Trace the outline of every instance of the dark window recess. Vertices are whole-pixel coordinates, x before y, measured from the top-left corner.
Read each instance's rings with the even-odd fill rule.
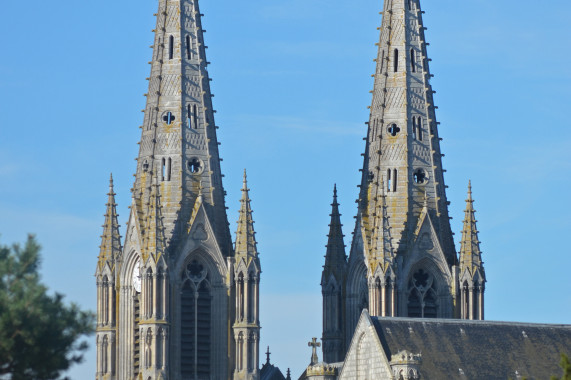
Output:
[[[145,160],[143,164],[143,169],[146,173],[148,171],[149,167],[149,165],[147,161]]]
[[[194,124],[194,129],[198,129],[198,118],[197,105],[195,104],[193,108],[194,110],[193,114]]]
[[[174,55],[174,36],[170,36],[169,39],[169,59],[173,59]]]
[[[398,72],[398,63],[399,53],[398,49],[394,49],[393,63],[394,67],[394,72]]]
[[[396,192],[397,190],[398,177],[398,173],[397,169],[393,169],[393,192]]]
[[[408,10],[413,10],[413,0],[408,0]]]
[[[191,50],[191,39],[189,35],[187,35],[186,38],[186,52],[187,58],[188,60],[192,59]]]
[[[374,173],[371,171],[369,171],[368,176],[368,182],[373,182],[374,178]]]
[[[163,121],[167,123],[169,126],[175,120],[175,116],[169,110],[163,117]]]
[[[391,184],[392,184],[391,179],[391,169],[387,169],[387,191],[390,192],[392,187]]]
[[[166,159],[164,158],[162,158],[162,169],[161,171],[162,181],[165,181],[166,179]]]
[[[417,131],[418,138],[421,142],[423,140],[422,125],[422,120],[420,116],[418,117],[417,118],[417,122],[416,122],[418,130]]]
[[[168,158],[167,165],[167,181],[169,181],[171,180],[172,164],[172,159],[170,158]]]
[[[416,56],[414,48],[413,50],[412,48],[410,52],[411,66],[411,70],[414,74],[416,71]]]
[[[412,127],[413,139],[416,140],[417,140],[417,130],[416,121],[416,117],[413,117],[412,120]]]
[[[196,158],[194,158],[188,162],[188,167],[192,174],[193,173],[198,173],[201,171],[202,167],[201,161]]]
[[[428,178],[426,172],[422,169],[417,169],[413,174],[413,178],[415,183],[419,184],[423,184],[427,182]]]
[[[192,128],[192,113],[190,104],[187,104],[186,107],[186,116],[188,130]]]
[[[392,124],[388,129],[389,134],[394,137],[400,132],[400,128],[396,125],[398,124]]]

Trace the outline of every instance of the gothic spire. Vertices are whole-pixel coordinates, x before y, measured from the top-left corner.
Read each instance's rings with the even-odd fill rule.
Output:
[[[134,204],[138,207],[139,221],[143,226],[147,217],[144,205],[149,202],[155,178],[158,178],[157,195],[161,197],[164,222],[164,235],[170,248],[174,249],[185,235],[190,214],[201,189],[205,209],[211,223],[213,232],[224,255],[231,255],[232,248],[224,200],[218,145],[208,70],[200,11],[197,0],[159,0],[149,83],[139,151],[135,183],[133,188]]]
[[[331,219],[329,226],[328,242],[326,246],[325,264],[322,276],[322,285],[325,285],[325,282],[329,280],[330,275],[333,274],[338,282],[342,282],[346,265],[347,259],[345,251],[344,237],[340,218],[339,205],[337,197],[337,188],[334,184],[332,211],[330,215]]]
[[[472,197],[472,190],[471,181],[469,181],[468,190],[468,199],[466,199],[466,204],[465,215],[463,224],[460,253],[460,270],[462,274],[466,268],[472,277],[479,270],[483,276],[484,272],[483,265],[481,257],[480,244],[478,237],[478,232],[476,224],[475,211],[473,205],[474,201]]]
[[[106,262],[108,262],[113,266],[115,260],[122,250],[121,243],[121,238],[119,230],[118,215],[116,209],[115,197],[112,173],[110,176],[108,199],[106,206],[105,221],[103,226],[103,235],[101,236],[102,240],[100,247],[100,251],[97,268],[98,272],[102,270]]]
[[[361,186],[358,223],[362,223],[364,240],[372,239],[375,227],[380,225],[378,209],[382,191],[386,191],[386,207],[392,234],[398,238],[393,243],[394,252],[406,252],[410,237],[423,206],[425,193],[429,212],[449,265],[455,264],[457,260],[448,214],[438,132],[432,88],[430,82],[431,75],[429,69],[423,21],[419,2],[406,0],[385,0],[376,67],[372,100]]]
[[[374,261],[370,263],[372,274],[374,274],[376,264],[380,264],[382,268],[383,273],[386,273],[387,271],[393,264],[394,257],[392,245],[391,230],[386,201],[386,195],[384,189],[383,182],[381,179],[381,186],[382,188],[380,198],[380,202],[378,202],[377,219],[380,223],[375,230],[375,243],[373,246],[374,252],[371,253],[370,257]]]
[[[255,238],[254,224],[250,202],[249,194],[249,190],[247,186],[247,179],[246,170],[244,170],[243,185],[242,190],[242,196],[240,201],[241,205],[239,212],[238,226],[236,236],[235,252],[236,256],[244,256],[257,258],[257,244]]]

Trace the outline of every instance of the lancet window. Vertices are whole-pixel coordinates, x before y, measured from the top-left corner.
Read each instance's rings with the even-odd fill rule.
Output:
[[[208,270],[198,261],[194,260],[187,265],[182,275],[181,304],[181,359],[180,357],[182,378],[209,378],[211,361],[210,353],[211,315],[211,289]]]
[[[419,269],[411,277],[408,284],[408,317],[429,318],[437,318],[437,302],[438,298],[436,281],[433,275],[423,269]]]

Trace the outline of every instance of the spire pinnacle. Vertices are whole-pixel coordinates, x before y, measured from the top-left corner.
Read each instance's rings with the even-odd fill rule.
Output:
[[[473,205],[474,201],[472,197],[472,188],[471,181],[469,181],[468,190],[468,195],[466,202],[465,216],[463,222],[462,236],[460,244],[460,271],[463,272],[467,268],[472,276],[478,269],[483,273],[483,265],[481,257],[480,242],[478,238],[477,221],[475,217],[475,212]]]
[[[255,238],[254,223],[252,215],[253,212],[251,208],[249,193],[249,190],[247,186],[247,179],[246,170],[244,170],[243,185],[242,190],[242,196],[240,201],[241,205],[239,212],[238,226],[236,234],[236,238],[235,249],[236,255],[241,255],[257,257],[257,244]]]
[[[342,266],[346,263],[345,247],[341,221],[340,219],[341,215],[339,211],[339,205],[337,197],[337,188],[335,183],[333,193],[333,199],[331,216],[331,220],[329,225],[330,229],[328,237],[325,266],[326,270],[333,267]]]
[[[102,270],[105,263],[109,261],[112,266],[114,265],[114,261],[120,253],[122,249],[121,242],[121,237],[119,231],[118,215],[116,209],[115,197],[112,173],[110,177],[108,199],[106,206],[105,221],[103,227],[103,232],[98,263],[98,271]]]

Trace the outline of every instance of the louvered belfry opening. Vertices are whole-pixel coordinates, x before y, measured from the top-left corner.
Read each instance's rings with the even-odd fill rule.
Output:
[[[210,379],[211,353],[210,345],[211,327],[211,314],[212,300],[208,272],[198,261],[192,261],[186,268],[183,274],[183,283],[181,295],[181,372],[183,379]]]

